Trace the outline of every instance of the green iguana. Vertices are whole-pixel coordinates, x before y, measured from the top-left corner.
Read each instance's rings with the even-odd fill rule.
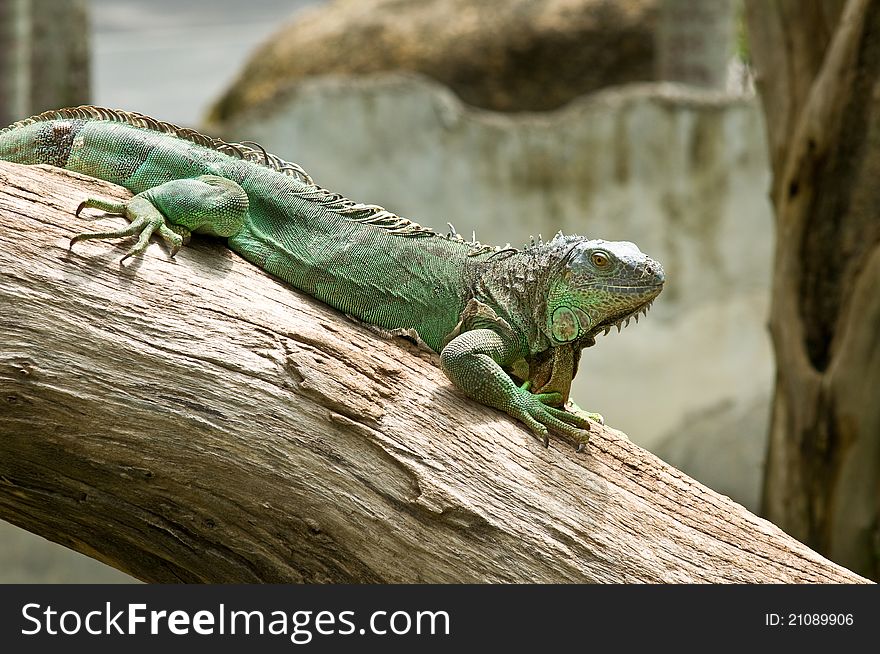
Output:
[[[143,253],[154,232],[164,240],[173,256],[194,232],[226,238],[229,248],[259,267],[329,305],[372,326],[413,336],[439,355],[444,374],[468,397],[504,411],[523,422],[547,443],[548,426],[586,443],[590,422],[581,414],[564,410],[582,348],[594,345],[596,335],[646,311],[665,283],[662,267],[629,242],[611,242],[559,234],[549,242],[540,241],[519,249],[491,247],[463,239],[452,227],[443,235],[375,206],[357,203],[317,186],[301,167],[284,161],[252,143],[229,143],[135,113],[87,106],[46,112],[0,130],[0,159],[26,164],[50,164],[122,185],[136,195],[122,204],[89,197],[81,203],[76,213],[87,207],[125,216],[131,223],[119,231],[77,234],[71,241],[137,236],[137,242],[122,259]]]

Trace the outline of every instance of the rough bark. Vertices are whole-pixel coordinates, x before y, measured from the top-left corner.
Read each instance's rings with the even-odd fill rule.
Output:
[[[471,582],[855,582],[863,579],[828,561],[766,521],[683,475],[609,428],[597,428],[584,454],[554,438],[547,450],[520,425],[500,413],[466,400],[412,345],[387,340],[275,280],[215,242],[198,240],[171,261],[158,244],[130,266],[118,266],[122,250],[105,242],[82,242],[69,254],[66,242],[73,233],[95,227],[72,212],[85,195],[124,197],[120,188],[46,167],[24,167],[0,162],[0,465],[0,517],[148,581]]]
[[[877,401],[880,373],[880,191],[880,3],[861,0],[813,2],[753,0],[747,6],[751,45],[766,118],[774,177],[772,196],[778,223],[770,325],[778,368],[764,489],[764,514],[774,523],[841,564],[876,579],[880,575],[880,405]]]

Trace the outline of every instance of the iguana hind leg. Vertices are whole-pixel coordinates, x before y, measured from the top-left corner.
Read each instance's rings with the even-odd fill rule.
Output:
[[[119,230],[104,232],[81,233],[74,236],[70,241],[70,249],[77,242],[84,240],[118,238],[134,235],[138,235],[138,239],[134,246],[123,256],[122,261],[130,257],[141,253],[146,249],[150,237],[154,232],[161,236],[170,249],[172,258],[184,243],[184,237],[167,225],[165,217],[148,201],[144,197],[137,196],[128,202],[120,205],[113,205],[91,198],[81,203],[77,210],[77,216],[83,208],[90,207],[102,209],[111,213],[116,213],[124,215],[132,222],[126,227]]]
[[[138,240],[122,259],[142,253],[147,247],[150,236],[154,233],[158,234],[168,246],[172,257],[188,241],[191,232],[204,233],[224,237],[231,236],[240,231],[247,219],[248,199],[242,188],[233,181],[215,176],[206,175],[195,178],[172,180],[137,195],[127,202],[115,203],[89,197],[78,206],[76,214],[88,207],[101,209],[109,213],[125,215],[132,223],[127,227],[116,231],[78,234],[71,239],[70,245],[82,240],[115,238],[138,235]]]

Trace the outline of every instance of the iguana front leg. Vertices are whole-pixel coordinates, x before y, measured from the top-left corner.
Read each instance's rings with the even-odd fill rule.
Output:
[[[490,329],[474,329],[460,334],[451,340],[443,349],[440,356],[442,368],[451,381],[468,396],[482,403],[502,410],[524,423],[548,445],[548,427],[553,427],[583,443],[589,441],[589,422],[585,418],[548,405],[560,400],[559,393],[534,394],[516,385],[502,367],[518,357],[517,344]]]
[[[173,256],[188,239],[191,231],[225,237],[232,236],[242,228],[246,220],[249,205],[247,196],[241,187],[233,181],[212,175],[204,175],[196,178],[173,180],[157,186],[135,196],[127,202],[113,203],[89,197],[76,210],[77,216],[83,208],[91,207],[126,216],[131,222],[128,227],[115,231],[78,234],[71,239],[70,245],[82,240],[114,238],[138,235],[137,243],[124,255],[123,260],[146,250],[150,236],[154,233],[160,235],[169,247]]]

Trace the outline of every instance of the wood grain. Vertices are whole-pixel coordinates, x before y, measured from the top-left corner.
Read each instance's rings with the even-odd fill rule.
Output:
[[[214,241],[198,240],[172,260],[158,243],[141,259],[120,267],[125,244],[82,242],[69,254],[66,243],[74,233],[96,227],[72,213],[84,196],[126,197],[118,187],[47,167],[0,164],[0,517],[150,582],[857,582],[865,580],[823,558],[772,525],[675,470],[612,429],[597,427],[585,453],[554,437],[547,450],[516,421],[462,397],[430,360],[403,341],[388,341],[263,273]],[[99,229],[121,224],[121,218],[101,218]]]

